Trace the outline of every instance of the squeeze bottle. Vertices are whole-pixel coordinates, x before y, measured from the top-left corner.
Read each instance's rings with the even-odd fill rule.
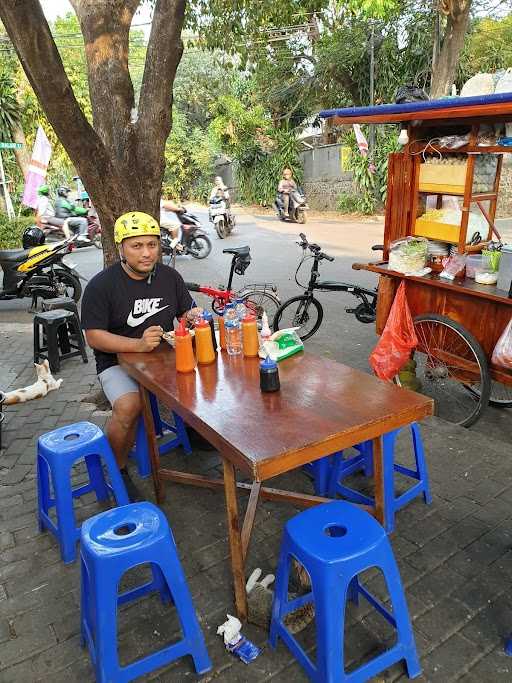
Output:
[[[226,350],[226,336],[225,332],[224,309],[222,309],[218,314],[219,338],[219,342],[221,350]]]
[[[271,392],[278,391],[280,387],[279,373],[277,363],[268,356],[265,360],[260,363],[260,388],[262,392]]]
[[[259,347],[258,333],[257,328],[256,317],[252,315],[246,315],[242,322],[243,354],[247,357],[255,357],[258,355]]]
[[[214,323],[213,316],[209,311],[205,310],[203,313],[203,319],[209,324],[211,332],[213,348],[215,352],[217,349],[217,342],[215,332],[215,327]]]
[[[184,319],[182,318],[175,333],[176,370],[183,373],[192,372],[195,368],[196,364],[192,347],[192,339],[190,333],[186,328]]]
[[[196,323],[195,328],[195,337],[196,355],[198,364],[209,364],[215,361],[216,355],[213,346],[210,326],[208,322],[204,319]]]

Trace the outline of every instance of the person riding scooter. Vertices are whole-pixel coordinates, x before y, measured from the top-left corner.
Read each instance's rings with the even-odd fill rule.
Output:
[[[76,215],[87,211],[81,207],[77,207],[68,200],[70,189],[61,185],[56,192],[58,196],[55,207],[55,214],[57,218],[64,219],[65,223],[74,234],[78,233],[77,241],[85,241],[90,242],[88,235],[88,227],[87,218]]]
[[[285,168],[283,171],[282,178],[279,183],[277,191],[278,193],[278,200],[282,205],[285,217],[289,216],[290,197],[291,193],[297,190],[297,185],[293,179],[293,174],[291,168]]]
[[[55,217],[55,210],[49,198],[49,189],[48,185],[44,184],[38,188],[38,199],[36,213],[36,223],[47,231],[56,232],[62,231],[67,239],[70,236],[69,231],[64,228],[65,220]]]

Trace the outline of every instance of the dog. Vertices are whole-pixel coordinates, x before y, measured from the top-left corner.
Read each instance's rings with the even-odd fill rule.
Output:
[[[12,405],[43,397],[49,392],[57,389],[61,386],[63,379],[56,380],[52,375],[49,368],[49,364],[48,360],[44,360],[41,364],[34,363],[37,375],[37,381],[31,385],[5,393],[4,395],[3,405]]]

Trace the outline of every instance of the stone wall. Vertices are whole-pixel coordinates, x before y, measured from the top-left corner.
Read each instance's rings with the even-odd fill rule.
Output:
[[[353,193],[353,187],[352,176],[349,172],[345,178],[336,180],[305,180],[303,184],[308,204],[313,210],[336,210],[338,196],[342,193]]]
[[[353,193],[352,173],[343,169],[340,144],[334,144],[314,148],[300,153],[304,171],[304,180],[303,185],[309,206],[316,210],[335,210],[339,193]]]
[[[512,217],[512,154],[506,154],[501,176],[499,198],[497,210],[497,218],[505,218]]]

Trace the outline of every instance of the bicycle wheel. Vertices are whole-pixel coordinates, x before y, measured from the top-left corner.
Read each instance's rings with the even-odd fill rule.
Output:
[[[436,414],[443,419],[468,428],[477,421],[488,404],[491,388],[491,381],[486,357],[479,343],[463,326],[447,317],[434,314],[428,314],[415,317],[414,325],[418,340],[418,346],[414,356],[417,364],[416,374],[422,385],[422,392],[435,400]]]
[[[274,316],[273,327],[273,331],[294,327],[298,327],[297,333],[302,341],[309,339],[319,328],[323,319],[323,309],[320,303],[316,298],[306,295],[300,295],[289,299],[281,305]]]
[[[512,386],[504,384],[500,382],[491,379],[491,387],[489,400],[489,404],[501,408],[505,408],[512,407]],[[478,395],[480,395],[479,387],[476,386],[466,387]]]
[[[261,318],[264,311],[267,313],[267,317],[271,322],[280,304],[279,298],[272,293],[263,289],[261,290],[253,289],[255,290],[248,290],[240,295],[249,311],[257,317],[258,324],[258,328],[261,328]]]

